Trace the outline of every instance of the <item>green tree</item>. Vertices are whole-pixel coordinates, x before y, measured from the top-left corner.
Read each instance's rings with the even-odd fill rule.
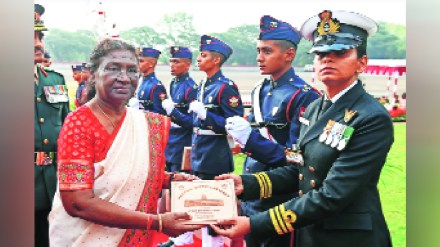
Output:
[[[229,59],[227,60],[225,64],[236,65],[257,65],[256,58],[257,55],[256,48],[259,32],[259,27],[256,25],[241,25],[243,26],[234,27],[229,29],[224,33],[214,33],[213,36],[217,37],[228,44],[233,49],[233,53]]]
[[[185,46],[189,48],[194,53],[198,50],[199,40],[198,41],[199,36],[196,32],[193,23],[193,16],[182,12],[178,12],[173,14],[165,15],[159,24],[159,27],[162,32],[161,35],[163,38],[164,42],[161,42],[159,47],[162,51],[162,55],[159,59],[159,62],[168,63],[170,54],[169,53],[169,47],[174,45],[181,46]]]
[[[379,31],[373,36],[368,39],[367,52],[369,58],[374,59],[402,59],[406,58],[406,28],[400,25],[386,23],[384,22],[379,22]]]
[[[314,57],[313,54],[309,54],[308,52],[311,48],[313,43],[303,38],[300,42],[297,48],[296,55],[294,60],[292,64],[296,67],[302,67],[306,65],[307,64],[312,64],[313,62]]]
[[[47,33],[47,37],[45,38],[46,48],[51,54],[53,61],[60,62],[77,62],[88,61],[90,53],[96,43],[93,32],[86,30],[79,30],[75,32],[71,32],[59,29],[52,29]]]
[[[163,36],[152,28],[147,26],[143,26],[141,27],[137,27],[124,31],[120,32],[121,39],[122,38],[131,41],[140,46],[151,47],[156,47],[157,44],[161,44],[165,42],[165,40]]]
[[[120,32],[122,38],[132,41],[141,46],[146,46],[153,47],[162,51],[162,55],[159,59],[159,63],[168,63],[169,59],[169,47],[173,45],[187,46],[192,50],[194,59],[198,54],[200,38],[200,34],[197,34],[193,25],[193,17],[186,13],[179,12],[174,14],[166,15],[156,29],[147,26],[137,27]],[[86,30],[80,30],[75,32],[71,32],[59,29],[51,29],[46,38],[46,47],[51,53],[54,61],[72,62],[81,61],[86,61],[93,47],[97,41],[93,32]],[[368,39],[367,51],[370,58],[375,59],[402,59],[406,58],[406,28],[401,25],[379,22],[379,32]],[[259,29],[258,25],[240,25],[242,26],[233,27],[222,33],[209,33],[212,35],[224,41],[232,47],[233,53],[226,63],[232,65],[256,65],[256,46],[259,33]],[[309,41],[302,39],[298,47],[293,65],[299,67],[313,63],[313,54],[307,54],[313,44]]]

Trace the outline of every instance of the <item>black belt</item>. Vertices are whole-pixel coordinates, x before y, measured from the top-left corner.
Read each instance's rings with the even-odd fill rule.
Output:
[[[260,128],[267,127],[274,127],[278,129],[281,129],[287,126],[289,124],[287,123],[281,123],[265,122],[251,122],[250,125],[252,127]]]
[[[53,164],[56,159],[56,152],[34,152],[34,164],[38,166],[41,166]]]
[[[189,104],[185,104],[181,103],[183,104],[175,104],[175,107],[178,108],[184,108],[188,107]]]
[[[149,105],[153,104],[153,101],[151,100],[139,100],[140,103],[144,105]]]

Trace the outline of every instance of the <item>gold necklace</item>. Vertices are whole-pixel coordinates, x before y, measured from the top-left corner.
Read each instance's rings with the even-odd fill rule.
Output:
[[[97,105],[100,110],[105,117],[109,120],[113,127],[114,128],[115,128],[115,124],[114,123],[110,118],[103,110],[100,106],[98,102],[97,101]]]

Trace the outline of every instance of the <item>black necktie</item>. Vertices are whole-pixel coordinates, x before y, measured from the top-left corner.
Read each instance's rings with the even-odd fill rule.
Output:
[[[321,110],[319,115],[322,116],[322,113],[323,115],[325,111],[332,105],[332,101],[330,100],[324,100],[322,106]]]

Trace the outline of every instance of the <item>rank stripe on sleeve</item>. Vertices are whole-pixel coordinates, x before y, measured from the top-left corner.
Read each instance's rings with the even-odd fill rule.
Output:
[[[272,196],[272,184],[267,174],[263,172],[259,172],[259,173],[254,174],[260,186],[260,199],[263,198],[267,198]]]
[[[270,210],[269,208],[269,214],[273,225],[277,233],[280,235],[284,234],[284,233],[281,229],[279,225],[275,215],[274,210],[272,207]]]
[[[267,195],[266,193],[266,198],[271,197],[272,195],[272,184],[270,180],[270,179],[266,173],[261,173],[261,176],[265,179],[266,185],[267,186],[266,189]]]
[[[293,232],[294,230],[294,228],[292,226],[292,222],[293,224],[296,220],[296,214],[291,210],[285,210],[284,204],[282,204],[278,206],[280,210],[282,216],[285,224],[290,232]]]
[[[283,233],[288,233],[288,231],[285,223],[282,217],[281,218],[281,213],[279,207],[280,206],[276,206],[274,209],[276,217],[277,221],[278,219],[278,224],[281,226]]]
[[[258,174],[253,174],[256,178],[259,184],[260,188],[260,198],[264,198],[264,188],[263,183],[261,179]]]

